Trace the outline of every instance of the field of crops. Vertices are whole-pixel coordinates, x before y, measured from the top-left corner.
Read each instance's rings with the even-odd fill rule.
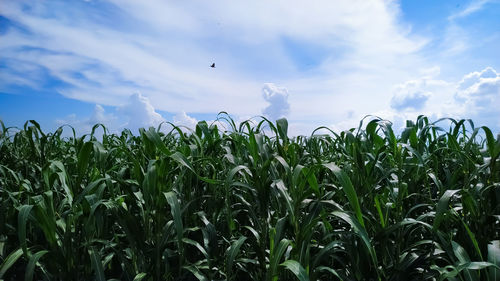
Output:
[[[287,137],[287,120],[282,119],[273,123],[261,118],[237,125],[224,113],[218,118],[227,124],[226,131],[201,121],[191,134],[177,127],[168,132],[158,128],[143,129],[138,136],[126,130],[118,134],[105,134],[99,139],[93,135],[61,137],[73,129],[65,127],[50,133],[43,132],[35,121],[28,122],[20,129],[2,127],[0,138],[0,280],[256,280],[260,281],[293,280],[500,280],[500,143],[487,127],[474,128],[472,121],[449,119],[432,124],[424,115],[407,124],[402,133],[395,134],[389,122],[375,118],[364,120],[358,129],[335,133],[323,129],[308,137]],[[95,125],[95,133],[105,130],[103,126]]]

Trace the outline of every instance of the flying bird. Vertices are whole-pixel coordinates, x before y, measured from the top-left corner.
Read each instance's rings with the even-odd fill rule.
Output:
[[[215,63],[212,63],[210,67],[213,68],[215,68]]]

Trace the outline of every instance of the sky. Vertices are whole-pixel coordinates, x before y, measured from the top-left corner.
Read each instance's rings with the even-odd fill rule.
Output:
[[[325,0],[303,1],[287,0],[265,1],[204,0],[181,1],[151,0],[62,0],[16,1],[0,0],[0,119],[8,126],[22,126],[26,120],[35,119],[48,132],[66,124],[73,126],[80,134],[88,133],[96,122],[104,124],[114,133],[128,127],[135,132],[141,127],[157,126],[164,121],[192,128],[201,120],[213,122],[221,111],[228,112],[237,122],[263,115],[271,120],[286,117],[289,122],[289,132],[294,135],[308,135],[317,127],[326,126],[336,131],[357,127],[364,116],[373,115],[392,121],[396,130],[419,115],[427,115],[431,121],[444,117],[459,119],[471,118],[477,126],[485,125],[500,133],[500,0],[443,1],[423,0],[380,1],[376,0]]]

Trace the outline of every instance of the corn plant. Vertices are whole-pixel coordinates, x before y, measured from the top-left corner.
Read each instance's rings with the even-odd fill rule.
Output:
[[[336,133],[322,126],[307,136],[289,137],[287,119],[272,122],[263,117],[236,124],[226,112],[219,114],[218,124],[226,123],[228,130],[202,121],[192,130],[163,124],[156,128],[141,129],[137,135],[126,129],[118,134],[110,134],[105,126],[98,124],[87,135],[77,135],[73,128],[64,126],[51,133],[44,132],[36,121],[30,120],[21,128],[6,127],[0,120],[0,280],[301,280],[489,280],[500,280],[500,141],[487,126],[476,128],[471,120],[440,119],[432,123],[425,115],[406,123],[405,129],[395,132],[390,121],[371,116],[362,120],[358,128]]]

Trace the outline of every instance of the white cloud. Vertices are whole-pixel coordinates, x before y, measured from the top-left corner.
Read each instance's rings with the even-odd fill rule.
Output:
[[[186,42],[181,39],[173,40],[177,36],[170,31],[168,35],[162,36],[129,32],[129,30],[117,31],[111,26],[95,26],[85,14],[75,15],[78,24],[73,23],[66,24],[60,19],[49,19],[37,14],[25,14],[18,3],[9,2],[2,11],[4,15],[25,25],[34,35],[28,35],[13,31],[7,33],[0,43],[4,55],[36,63],[48,69],[52,76],[72,86],[57,90],[64,95],[71,98],[110,105],[119,105],[121,100],[131,92],[140,90],[148,95],[158,108],[175,112],[179,106],[199,112],[214,112],[232,107],[242,112],[251,105],[257,110],[260,104],[251,94],[252,89],[258,90],[257,86],[248,81],[243,81],[233,75],[231,70],[218,67],[216,71],[208,67],[213,58],[195,42]],[[23,38],[21,46],[10,43],[2,43],[15,41],[19,37]],[[218,104],[211,102],[212,98],[220,100]],[[83,74],[83,77],[75,77],[75,73]],[[238,106],[241,101],[245,102],[246,106]],[[70,6],[66,7],[74,12],[74,8]],[[242,88],[235,92],[234,88]],[[18,48],[26,46],[30,48]]]
[[[273,119],[286,116],[300,128],[313,128],[321,124],[356,123],[366,114],[376,112],[421,113],[439,116],[461,114],[471,105],[461,105],[454,99],[456,83],[436,79],[440,69],[451,69],[429,59],[428,45],[441,46],[434,56],[452,58],[470,47],[469,30],[453,20],[444,28],[446,33],[444,40],[415,36],[410,25],[405,23],[398,1],[370,0],[267,1],[261,0],[242,2],[230,0],[160,1],[113,0],[85,2],[63,1],[18,1],[3,2],[0,14],[24,29],[8,28],[0,41],[0,58],[14,59],[25,65],[32,64],[28,80],[17,72],[0,70],[1,80],[37,88],[45,79],[30,79],[43,72],[65,84],[52,89],[69,98],[116,107],[122,105],[132,92],[139,91],[148,97],[147,102],[139,96],[117,111],[127,119],[119,125],[136,127],[149,126],[163,120],[154,109],[176,113],[181,109],[191,113],[212,113],[226,111],[237,116],[253,116],[262,112]],[[324,50],[312,68],[307,65],[311,62],[295,55],[288,41],[296,42],[302,48]],[[454,18],[466,16],[483,8],[487,1],[476,1]],[[264,81],[272,81],[279,85],[286,85],[286,89],[268,86],[263,100],[259,92]],[[193,125],[196,119],[182,112],[175,116],[179,122]],[[461,93],[469,104],[480,104],[469,94]],[[400,90],[394,90],[393,85],[403,85]],[[215,70],[208,66],[213,62],[217,63]],[[416,85],[401,82],[416,80]],[[481,90],[491,84],[484,82]]]
[[[500,74],[496,72],[493,68],[488,67],[479,72],[473,72],[465,76],[456,87],[457,91],[455,97],[456,103],[462,106],[463,110],[462,115],[467,118],[471,118],[481,125],[487,124],[493,126],[497,129],[500,128]]]
[[[116,113],[107,113],[101,105],[97,104],[89,117],[83,117],[72,114],[62,119],[55,120],[58,125],[62,125],[67,124],[73,126],[76,130],[78,134],[85,134],[89,133],[95,124],[104,124],[108,130],[113,133],[117,133],[126,128],[130,129],[135,134],[139,128],[147,128],[151,126],[156,127],[165,120],[154,108],[151,104],[148,98],[139,93],[136,93],[129,96],[127,102],[115,108]],[[125,123],[121,120],[127,120]]]
[[[124,126],[132,130],[136,130],[142,127],[147,128],[151,126],[158,126],[161,122],[165,121],[161,115],[155,111],[155,108],[151,104],[148,98],[139,93],[135,93],[130,96],[127,103],[122,105],[117,108],[118,112],[125,115],[128,119],[128,123]]]
[[[6,89],[7,91],[9,83],[11,85],[27,86],[35,89],[40,89],[44,81],[44,77],[43,68],[36,64],[22,60],[10,59],[3,59],[2,62],[4,67],[0,69],[0,91]]]
[[[199,121],[194,117],[187,114],[186,112],[182,111],[173,116],[173,124],[180,127],[184,132],[194,131]],[[220,120],[204,120],[208,126],[217,126],[217,129],[222,132],[229,130],[231,130],[231,124],[222,119]],[[246,121],[246,119],[240,116],[237,120],[233,120],[238,127],[241,122]]]
[[[419,70],[419,73],[424,76],[421,78],[427,78],[429,79],[433,77],[437,77],[441,72],[441,70],[439,66],[431,66],[433,67],[424,68]]]
[[[492,68],[488,67],[483,70],[479,72],[477,71],[465,75],[458,85],[458,90],[465,90],[470,87],[477,83],[480,83],[482,78],[483,79],[491,78],[495,78],[498,77],[498,73]]]
[[[458,12],[453,14],[448,17],[449,20],[454,20],[466,17],[482,9],[487,4],[493,1],[491,0],[473,0],[463,9]]]
[[[5,3],[0,14],[20,24],[30,31],[30,35],[11,29],[0,43],[0,52],[7,56],[31,61],[48,69],[52,76],[71,86],[57,89],[63,95],[75,99],[115,106],[132,91],[140,91],[148,96],[158,109],[173,112],[182,107],[189,112],[212,113],[224,110],[239,115],[256,115],[264,105],[258,94],[260,86],[265,80],[287,85],[293,80],[294,87],[291,91],[299,93],[294,101],[301,105],[300,98],[307,97],[311,102],[311,87],[321,88],[313,95],[328,95],[334,100],[339,88],[359,95],[360,90],[347,81],[352,77],[367,78],[366,89],[380,81],[382,77],[393,77],[397,82],[406,65],[414,63],[414,54],[426,43],[425,39],[411,37],[408,26],[400,25],[398,4],[388,1],[319,1],[313,4],[287,1],[253,1],[243,4],[232,1],[207,1],[181,2],[114,0],[105,5],[108,10],[99,11],[99,2],[74,5],[64,1],[36,3],[25,1],[14,1]],[[307,63],[290,56],[283,41],[284,36],[307,45],[318,46],[329,51],[320,58],[320,62],[313,73],[304,73],[299,64]],[[317,113],[328,114],[329,109],[318,107]],[[123,18],[135,18],[134,24],[123,22]],[[21,46],[28,46],[48,52],[32,51]],[[213,61],[217,63],[217,69],[208,68]],[[395,81],[387,81],[388,86]]]
[[[79,117],[74,114],[69,115],[64,118],[55,120],[58,126],[69,125],[73,127],[78,135],[89,134],[95,124],[102,124],[112,133],[118,133],[118,118],[113,114],[108,114],[102,106],[97,104],[89,117]],[[102,136],[102,130],[99,129],[97,136]],[[66,135],[70,133],[66,131]]]
[[[426,81],[424,78],[420,80],[416,80],[408,81],[404,83],[397,86],[394,94],[391,100],[391,107],[398,111],[411,109],[416,110],[421,110],[431,95],[431,93],[420,90],[425,85]]]
[[[90,118],[89,119],[89,123],[93,124],[100,123],[106,123],[111,119],[113,119],[113,116],[109,115],[107,116],[104,109],[101,105],[96,105],[92,114]]]
[[[473,0],[466,4],[464,8],[448,16],[448,24],[445,26],[443,34],[439,34],[443,39],[440,45],[441,52],[439,53],[447,57],[455,57],[469,50],[474,47],[482,46],[486,45],[488,40],[490,40],[491,33],[482,34],[484,27],[475,30],[471,32],[470,26],[461,24],[461,20],[473,14],[485,9],[486,5],[492,3],[499,1],[493,0]]]
[[[196,125],[198,122],[199,121],[195,118],[188,115],[183,111],[178,113],[173,117],[173,123],[177,126],[182,126],[186,127],[190,129],[195,129]]]
[[[381,111],[380,115],[395,121],[402,119],[413,119],[422,114],[426,115],[430,118],[435,120],[444,117],[449,117],[457,119],[470,118],[478,124],[491,126],[495,130],[500,130],[500,86],[500,74],[494,69],[490,67],[486,67],[485,69],[464,75],[460,81],[454,82],[439,80],[431,76],[427,76],[417,79],[411,80],[396,86],[391,103],[392,110],[386,111]]]
[[[290,110],[290,105],[288,102],[288,92],[286,88],[277,86],[272,83],[265,83],[262,89],[262,93],[264,98],[269,104],[263,111],[264,115],[269,118],[273,121],[287,116]]]
[[[405,109],[412,109],[417,110],[422,109],[429,98],[431,94],[428,92],[415,92],[410,92],[400,95],[395,95],[391,101],[391,107],[398,110]]]

